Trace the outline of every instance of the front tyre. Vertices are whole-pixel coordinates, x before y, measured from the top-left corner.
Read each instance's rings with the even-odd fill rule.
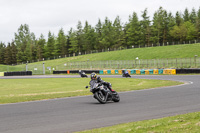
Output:
[[[94,95],[97,100],[102,104],[105,104],[106,102],[106,96],[100,91],[96,92],[95,91]]]
[[[113,96],[112,100],[115,102],[119,102],[120,100],[119,94],[116,92],[113,94]]]

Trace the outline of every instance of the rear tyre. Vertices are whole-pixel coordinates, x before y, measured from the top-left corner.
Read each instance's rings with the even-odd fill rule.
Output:
[[[95,91],[94,95],[97,100],[102,104],[105,104],[106,102],[106,96],[100,91],[96,92]]]
[[[113,99],[111,99],[115,102],[119,102],[120,100],[119,94],[116,92],[113,94]]]

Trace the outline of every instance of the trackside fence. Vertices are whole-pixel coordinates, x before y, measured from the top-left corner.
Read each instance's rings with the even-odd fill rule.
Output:
[[[85,69],[90,70],[113,69],[149,69],[158,68],[156,69],[163,68],[200,68],[200,57],[194,57],[192,58],[184,58],[166,59],[147,59],[129,60],[118,60],[100,61],[87,61],[73,62],[69,62],[59,65],[56,66],[55,70],[76,70]]]

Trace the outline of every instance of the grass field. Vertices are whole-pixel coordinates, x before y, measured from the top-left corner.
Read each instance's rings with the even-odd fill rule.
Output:
[[[60,98],[67,97],[80,96],[87,95],[91,95],[91,92],[89,92],[89,89],[85,89],[85,86],[90,84],[89,83],[90,79],[88,78],[49,78],[45,79],[1,79],[0,82],[0,104],[11,103],[30,101],[48,99]],[[164,80],[150,80],[146,79],[118,78],[104,78],[102,79],[108,82],[111,82],[113,86],[113,89],[119,92],[126,91],[145,89],[160,87],[165,86],[169,86],[183,84],[180,82]]]
[[[90,61],[107,60],[135,60],[137,56],[138,57],[141,59],[157,59],[176,58],[193,58],[195,54],[196,55],[199,55],[200,51],[200,44],[187,44],[183,45],[176,45],[168,46],[156,47],[140,48],[130,49],[118,51],[104,52],[78,56],[74,57],[63,58],[54,60],[45,61],[45,65],[48,66],[54,66],[66,63],[67,62],[81,61],[85,61],[90,60]]]
[[[157,59],[176,58],[194,58],[195,55],[198,55],[199,58],[200,54],[199,56],[200,50],[200,45],[199,43],[197,44],[191,44],[179,45],[163,46],[157,47],[139,48],[131,49],[116,51],[106,52],[83,55],[72,57],[58,59],[32,63],[30,63],[34,65],[41,64],[44,62],[46,67],[49,66],[53,67],[51,68],[56,68],[56,66],[67,63],[65,62],[84,61],[96,61],[103,60],[101,61],[110,60],[135,60],[137,56],[140,59]],[[18,71],[23,71],[21,70],[25,68],[25,65],[19,65],[15,68],[8,68],[11,69],[18,69]],[[0,66],[0,71],[7,71],[7,68],[4,66]]]
[[[128,133],[126,132],[131,133],[199,133],[200,131],[200,112],[194,112],[196,113],[191,113],[169,117],[161,118],[159,119],[147,120],[135,122],[126,123],[112,126],[111,127],[107,127],[95,129],[79,132],[80,133]]]

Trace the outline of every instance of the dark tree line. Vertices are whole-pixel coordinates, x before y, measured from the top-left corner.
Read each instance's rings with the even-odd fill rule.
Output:
[[[30,32],[28,24],[21,25],[18,30],[15,34],[15,39],[10,43],[6,45],[1,42],[0,45],[0,64],[15,64],[21,62],[25,62],[35,60],[43,60],[43,58],[47,58],[52,59],[59,56],[62,57],[68,56],[70,54],[77,53],[81,54],[92,50],[113,49],[136,46],[139,45],[147,45],[151,46],[153,44],[165,44],[169,42],[177,42],[183,43],[192,40],[200,40],[200,7],[197,11],[193,8],[191,12],[186,8],[183,13],[177,11],[175,15],[174,15],[161,7],[154,13],[153,20],[150,20],[147,9],[143,10],[140,21],[136,12],[129,16],[129,20],[124,25],[121,21],[118,15],[113,22],[106,17],[104,21],[98,20],[98,23],[93,27],[86,21],[84,25],[79,21],[75,30],[71,28],[67,35],[61,27],[57,36],[49,31],[47,40],[46,41],[43,35],[38,38],[35,37],[34,33]]]

